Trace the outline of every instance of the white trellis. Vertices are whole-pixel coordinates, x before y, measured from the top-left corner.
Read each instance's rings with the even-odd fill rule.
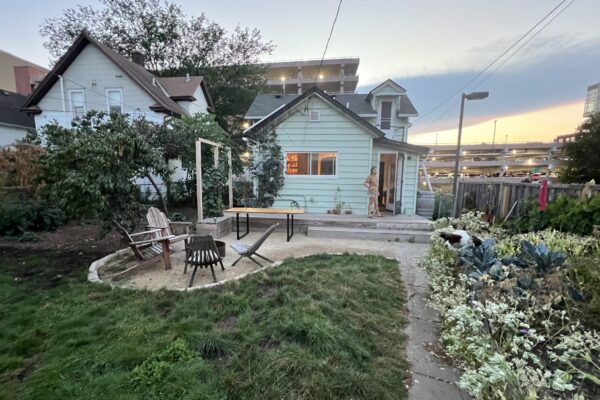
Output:
[[[196,167],[197,189],[197,204],[198,220],[199,222],[204,219],[202,198],[203,194],[202,181],[202,159],[201,152],[203,143],[213,147],[214,166],[217,167],[219,160],[219,149],[224,146],[217,143],[204,139],[200,138],[196,142]],[[231,148],[225,147],[227,149],[228,161],[228,178],[227,182],[229,202],[229,208],[233,208],[233,197],[232,174],[232,157]]]

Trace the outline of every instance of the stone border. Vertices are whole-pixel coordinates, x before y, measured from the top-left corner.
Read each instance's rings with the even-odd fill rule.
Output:
[[[87,278],[89,282],[102,284],[106,283],[113,287],[118,287],[123,289],[140,290],[138,289],[132,289],[115,284],[112,282],[105,282],[99,278],[98,272],[103,268],[111,261],[116,258],[124,255],[130,252],[130,248],[124,248],[95,261],[90,265]],[[224,280],[203,285],[183,288],[163,288],[161,289],[172,291],[185,292],[200,289],[206,289],[219,286],[227,283],[241,279],[245,277],[265,270],[274,267],[281,265],[283,261],[278,261],[273,263],[235,277]],[[138,268],[135,266],[123,272]]]
[[[100,269],[105,267],[108,262],[129,252],[130,252],[130,248],[125,248],[119,250],[93,262],[89,267],[87,279],[93,283],[104,283],[99,277],[98,273]]]
[[[281,265],[284,261],[277,261],[277,262],[270,264],[249,272],[239,275],[235,277],[220,281],[207,284],[201,286],[197,286],[175,289],[164,289],[167,290],[183,292],[191,291],[199,289],[206,289],[215,287],[231,282],[239,280],[247,276],[260,272],[267,270],[267,269]]]

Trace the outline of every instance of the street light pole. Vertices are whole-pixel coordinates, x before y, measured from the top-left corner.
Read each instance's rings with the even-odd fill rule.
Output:
[[[466,96],[463,92],[461,98],[461,102],[458,133],[457,144],[455,159],[454,173],[453,190],[453,216],[456,217],[458,216],[458,201],[457,197],[458,187],[458,182],[459,164],[461,149],[461,142],[463,121],[464,111],[464,107]]]
[[[460,111],[457,144],[455,162],[454,170],[453,193],[453,216],[458,217],[459,210],[458,209],[458,195],[457,197],[458,189],[458,176],[460,159],[461,147],[462,129],[463,125],[464,109],[465,100],[483,100],[489,96],[489,92],[473,92],[469,94],[462,93],[461,98],[461,106]]]
[[[494,120],[494,124],[493,139],[493,147],[495,147],[495,142],[496,132],[497,120]]]

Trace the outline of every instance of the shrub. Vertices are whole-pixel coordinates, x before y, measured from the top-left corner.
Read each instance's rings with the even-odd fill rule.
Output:
[[[574,233],[580,235],[592,235],[595,225],[600,225],[600,196],[595,196],[589,199],[581,200],[565,196],[559,196],[556,200],[548,204],[543,214],[539,212],[536,201],[528,201],[526,207],[528,210],[527,214],[521,217],[511,220],[507,226],[513,230],[519,232],[525,232],[550,228],[565,232]]]
[[[25,241],[36,241],[38,237],[31,232],[53,230],[63,225],[66,221],[64,213],[58,208],[51,206],[40,200],[23,198],[4,201],[0,206],[0,235],[16,237]]]

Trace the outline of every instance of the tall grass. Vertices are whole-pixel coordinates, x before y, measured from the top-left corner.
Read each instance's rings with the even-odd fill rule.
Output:
[[[56,286],[46,287],[39,280],[20,278],[22,270],[33,267],[48,275],[60,260],[35,256],[0,259],[0,399],[386,399],[406,398],[405,382],[407,365],[403,353],[404,340],[403,293],[397,263],[380,257],[347,254],[287,260],[279,267],[215,289],[186,293],[133,291],[86,283],[82,272],[63,277]]]

